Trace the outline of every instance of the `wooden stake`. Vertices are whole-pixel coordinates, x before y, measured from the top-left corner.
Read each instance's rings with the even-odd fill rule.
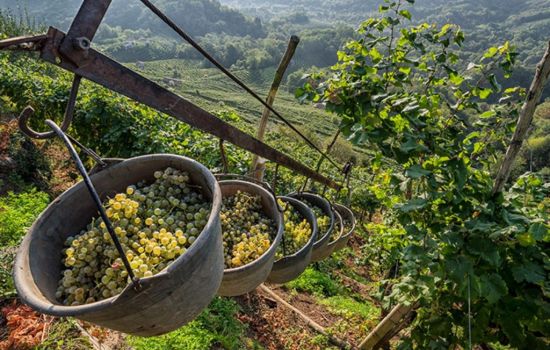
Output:
[[[537,66],[535,76],[529,89],[526,100],[520,113],[515,131],[503,161],[496,177],[492,193],[495,194],[501,192],[510,174],[512,165],[520,150],[529,128],[532,122],[535,111],[545,85],[550,77],[550,41],[542,59]]]
[[[290,39],[285,53],[275,74],[274,79],[267,97],[266,101],[269,106],[273,106],[274,101],[283,78],[286,71],[299,43],[299,38],[293,35]],[[261,141],[263,141],[270,113],[269,109],[264,108],[258,127],[256,138]],[[251,172],[256,179],[262,181],[265,167],[265,161],[263,169],[260,164],[258,155],[254,155],[251,164]]]
[[[306,324],[319,333],[327,337],[331,343],[343,349],[352,348],[349,344],[335,337],[327,332],[326,329],[317,323],[302,312],[287,302],[269,288],[263,284],[257,287],[264,292],[268,294],[280,304],[284,306],[292,311],[300,317]]]
[[[371,350],[375,348],[386,336],[390,332],[401,324],[401,320],[413,310],[416,306],[406,306],[402,304],[399,304],[392,309],[392,310],[359,345],[359,350]]]

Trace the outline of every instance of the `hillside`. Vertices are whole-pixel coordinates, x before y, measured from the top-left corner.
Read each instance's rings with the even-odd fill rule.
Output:
[[[217,0],[207,0],[203,1],[189,0],[178,1],[174,0],[162,0],[154,2],[157,6],[161,7],[192,35],[201,36],[207,33],[223,33],[242,36],[261,37],[265,35],[261,22],[252,18],[246,17],[238,11],[222,6]],[[20,9],[25,12],[39,24],[52,25],[57,26],[61,29],[66,30],[81,4],[81,0],[46,1],[42,0],[0,0],[0,9],[10,9],[17,14]],[[156,34],[173,35],[163,23],[138,1],[114,0],[107,13],[103,27],[113,27],[118,26],[124,29],[149,31]]]
[[[538,101],[542,88],[550,85],[550,47],[530,89],[506,88],[515,83],[527,88],[534,74],[529,59],[541,47],[529,42],[512,82],[504,82],[515,64],[515,48],[500,43],[507,34],[538,42],[545,34],[547,15],[532,1],[520,8],[516,2],[483,1],[420,1],[414,21],[455,19],[467,32],[454,25],[413,27],[399,0],[376,0],[386,5],[357,32],[350,31],[370,10],[371,1],[302,1],[299,10],[289,0],[224,2],[242,7],[233,10],[215,0],[152,0],[188,26],[199,20],[195,38],[255,91],[265,96],[291,32],[303,38],[286,80],[282,85],[274,106],[306,136],[299,137],[272,117],[264,142],[288,157],[267,156],[264,180],[246,184],[252,157],[262,147],[245,135],[254,135],[262,106],[188,47],[160,28],[138,4],[115,1],[113,10],[93,46],[122,61],[124,65],[200,106],[230,125],[211,119],[150,86],[131,93],[135,101],[83,78],[72,113],[69,95],[76,74],[104,69],[94,60],[76,61],[62,69],[39,59],[37,53],[0,50],[0,349],[235,350],[446,349],[509,350],[550,348],[550,128],[550,101]],[[0,8],[0,39],[44,32],[31,19],[66,27],[75,9],[75,1],[42,2],[32,9],[29,22],[17,12]],[[77,168],[61,139],[33,139],[23,125],[42,131],[64,117],[66,129],[83,161]],[[308,179],[289,158],[341,184],[340,188]],[[99,208],[94,207],[81,179],[96,187],[94,198]],[[35,109],[28,120],[19,117],[27,105]],[[249,8],[254,4],[264,9],[261,19]],[[225,30],[224,20],[232,18],[236,28]],[[241,182],[218,181],[233,173]],[[145,106],[140,100],[160,107],[160,111]],[[511,151],[523,143],[517,158]],[[255,27],[255,37],[242,33]],[[84,146],[104,157],[105,164]],[[303,201],[294,205],[286,196]]]
[[[140,68],[133,64],[129,67],[166,86],[205,109],[213,112],[228,107],[235,111],[249,124],[255,125],[261,116],[262,106],[242,89],[232,82],[217,69],[201,67],[200,61],[162,60],[158,61],[147,62]],[[300,105],[293,95],[285,91],[280,91],[274,106],[294,124],[317,133],[322,137],[327,137],[334,133],[336,126],[336,121],[325,112],[310,105]],[[274,70],[268,69],[252,74],[245,70],[238,70],[234,73],[261,95],[266,95]],[[282,124],[276,118],[272,118],[274,124]]]
[[[437,24],[454,23],[462,26],[467,36],[472,39],[466,50],[476,52],[487,48],[496,42],[510,41],[518,47],[522,58],[527,65],[533,65],[542,54],[544,45],[550,32],[550,0],[462,0],[456,1],[434,0],[417,0],[411,10],[415,22],[423,21]],[[308,18],[310,25],[317,25],[341,22],[356,26],[367,17],[376,14],[380,1],[376,0],[338,0],[334,1],[308,0],[298,2],[290,0],[220,0],[223,4],[237,8],[248,15],[261,17],[265,21],[273,20],[294,13],[300,13]]]

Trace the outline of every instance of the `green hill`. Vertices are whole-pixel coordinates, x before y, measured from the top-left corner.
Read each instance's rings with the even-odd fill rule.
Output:
[[[185,28],[191,35],[200,36],[210,33],[224,33],[232,35],[259,37],[266,36],[260,21],[245,16],[238,11],[221,5],[218,0],[160,0],[153,3],[174,18],[177,23]],[[16,13],[21,9],[41,24],[54,25],[66,30],[82,2],[78,0],[61,0],[57,1],[31,0],[0,0],[0,9],[10,9]],[[109,27],[118,26],[124,29],[137,30],[146,30],[157,34],[172,35],[164,23],[157,19],[144,5],[137,1],[114,0],[107,13],[105,22]]]

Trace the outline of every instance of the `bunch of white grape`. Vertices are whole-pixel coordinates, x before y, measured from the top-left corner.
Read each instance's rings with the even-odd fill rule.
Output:
[[[330,218],[326,215],[322,209],[306,200],[302,200],[314,213],[316,217],[317,221],[318,231],[318,238],[321,238],[327,231],[330,225]],[[332,234],[334,234],[334,229]]]
[[[353,225],[351,221],[346,217],[347,218],[343,218],[344,234],[345,234],[349,233]]]
[[[206,224],[211,210],[210,203],[200,194],[200,187],[191,185],[187,173],[171,168],[154,172],[155,181],[149,185],[143,182],[127,187],[126,192],[117,194],[104,203],[104,207],[134,273],[139,278],[150,277],[161,271],[182,254],[191,246]],[[55,296],[65,305],[78,305],[90,303],[117,295],[130,283],[127,271],[103,220],[95,219],[80,233],[66,239],[62,262],[64,268]]]
[[[220,218],[222,223],[223,241],[225,264],[225,268],[233,268],[245,265],[261,257],[269,248],[276,231],[273,221],[266,216],[263,212],[260,196],[255,196],[249,193],[239,191],[233,196],[224,197]]]
[[[310,239],[312,232],[311,226],[307,220],[301,216],[299,212],[290,204],[278,199],[279,206],[284,209],[284,223],[285,227],[284,232],[284,240],[279,246],[276,253],[276,258],[279,259],[285,256],[288,256],[293,254],[300,250]]]

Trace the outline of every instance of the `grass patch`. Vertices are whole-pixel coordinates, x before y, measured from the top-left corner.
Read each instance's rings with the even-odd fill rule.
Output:
[[[49,197],[46,193],[38,191],[34,188],[28,191],[16,194],[12,192],[8,193],[6,197],[0,198],[0,245],[14,245],[18,243],[25,234],[27,230],[39,214],[42,212],[49,202]]]
[[[216,298],[195,320],[177,330],[162,336],[148,338],[128,337],[128,343],[137,350],[166,350],[175,349],[202,350],[209,349],[216,345],[229,350],[246,348],[243,343],[245,341],[244,332],[247,327],[235,318],[236,314],[239,310],[238,304],[231,299],[221,298]]]
[[[342,291],[341,286],[336,282],[326,273],[308,267],[300,277],[286,284],[288,288],[303,292],[307,292],[319,296],[332,296],[336,295]]]
[[[352,298],[338,295],[336,296],[318,300],[319,303],[326,306],[329,310],[335,314],[348,318],[358,317],[364,320],[376,319],[380,316],[380,311],[374,304],[367,302],[360,302]]]

